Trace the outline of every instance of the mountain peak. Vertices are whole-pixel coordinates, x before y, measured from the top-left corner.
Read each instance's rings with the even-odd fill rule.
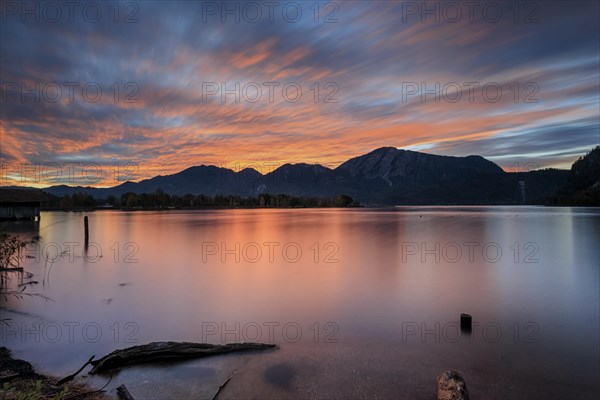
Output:
[[[445,180],[452,176],[459,177],[465,173],[469,176],[474,176],[478,174],[494,173],[503,173],[502,168],[480,156],[458,157],[441,156],[388,147],[382,147],[364,155],[353,158],[340,165],[336,170],[352,177],[360,176],[369,179],[381,178],[388,185],[392,184],[390,180],[394,177],[410,178],[414,175],[421,177],[427,175],[429,179]]]
[[[402,152],[406,150],[399,149],[395,147],[391,147],[387,146],[385,147],[381,147],[374,150],[366,154],[367,155],[372,154],[389,153],[393,153]]]

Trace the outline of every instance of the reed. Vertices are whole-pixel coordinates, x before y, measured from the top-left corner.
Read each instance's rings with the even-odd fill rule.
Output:
[[[23,260],[23,252],[27,245],[33,244],[35,240],[28,241],[22,240],[17,236],[10,235],[5,233],[0,233],[0,300],[7,302],[9,297],[20,299],[27,297],[38,297],[48,301],[52,299],[38,293],[29,293],[25,291],[29,282],[23,282],[24,279],[28,279],[33,277],[32,273],[25,271],[21,264]],[[20,283],[17,287],[21,289],[16,289],[9,287],[10,278],[12,274],[16,274]],[[9,318],[0,318],[0,323],[8,324]],[[2,301],[0,301],[0,309],[2,306]]]

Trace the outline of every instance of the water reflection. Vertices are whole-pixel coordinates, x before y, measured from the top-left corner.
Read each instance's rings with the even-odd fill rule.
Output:
[[[187,212],[130,212],[108,211],[89,213],[90,245],[87,254],[83,247],[83,213],[44,213],[39,229],[40,257],[27,260],[27,267],[39,277],[44,274],[44,259],[68,248],[68,254],[53,260],[52,276],[42,293],[55,301],[8,300],[14,325],[3,328],[2,340],[21,357],[34,360],[40,367],[59,374],[73,372],[90,354],[101,354],[133,344],[159,340],[206,341],[216,343],[251,340],[279,343],[281,349],[268,354],[200,360],[169,367],[170,379],[156,367],[134,368],[120,373],[113,384],[125,383],[141,397],[189,397],[192,392],[208,398],[222,380],[239,369],[227,390],[232,397],[319,398],[343,397],[430,398],[433,379],[440,371],[451,368],[464,371],[473,398],[592,397],[598,392],[599,271],[600,217],[598,210],[530,207],[407,207],[383,210],[226,210]],[[58,340],[35,340],[34,321],[61,326]],[[460,313],[473,315],[471,333],[460,332]],[[69,337],[69,326],[73,326],[73,341]]]
[[[8,232],[14,234],[18,234],[24,238],[24,240],[33,239],[39,234],[40,222],[39,220],[34,221],[32,220],[18,220],[14,221],[8,220],[0,220],[0,232]]]

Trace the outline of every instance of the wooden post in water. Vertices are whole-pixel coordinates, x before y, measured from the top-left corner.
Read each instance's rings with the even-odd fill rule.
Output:
[[[84,216],[84,246],[86,250],[88,248],[89,240],[89,235],[88,220],[88,216]]]
[[[470,333],[472,329],[472,317],[470,314],[462,313],[460,316],[460,323],[461,331],[466,333]]]

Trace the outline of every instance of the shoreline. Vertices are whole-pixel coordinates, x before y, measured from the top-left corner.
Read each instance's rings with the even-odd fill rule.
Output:
[[[21,398],[21,396],[32,396],[39,395],[44,397],[53,396],[58,399],[70,399],[107,400],[114,399],[101,389],[96,389],[84,383],[77,382],[76,378],[62,385],[58,385],[60,378],[36,372],[31,363],[24,360],[14,358],[10,350],[6,347],[0,345],[0,383],[3,385],[0,388],[0,394],[2,398],[8,400]]]

